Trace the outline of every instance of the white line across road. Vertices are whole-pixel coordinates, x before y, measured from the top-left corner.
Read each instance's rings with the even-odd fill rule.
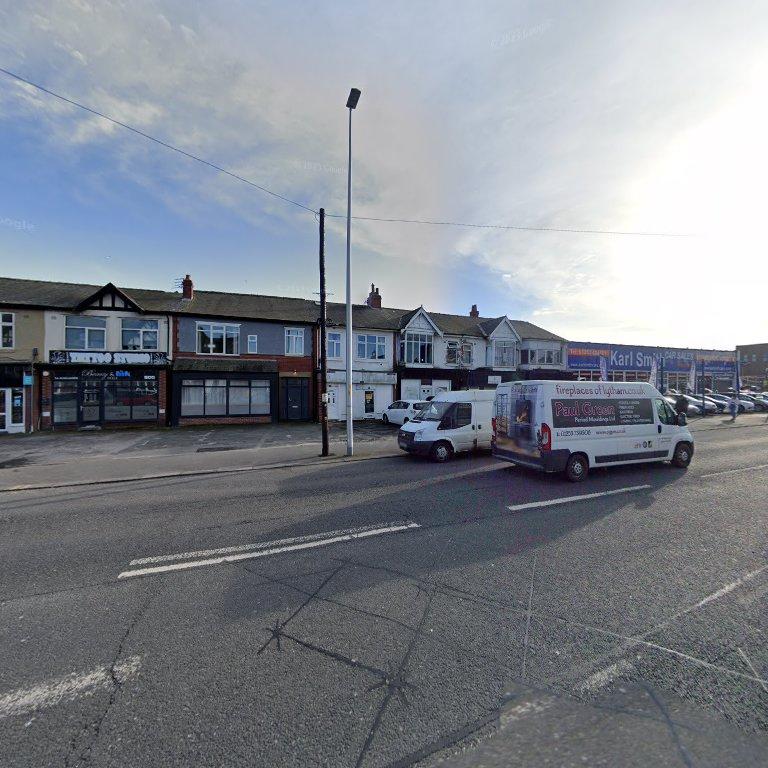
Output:
[[[325,546],[332,544],[405,531],[420,528],[420,524],[410,521],[382,526],[373,526],[327,532],[313,535],[213,550],[202,550],[174,555],[164,555],[153,558],[142,558],[131,561],[130,566],[151,562],[167,562],[172,559],[184,561],[123,571],[118,575],[119,579],[167,573],[194,568],[210,566]],[[187,559],[194,557],[203,559]]]
[[[140,656],[132,656],[116,664],[112,667],[105,665],[86,671],[51,679],[26,688],[22,688],[0,695],[0,718],[30,713],[67,701],[92,694],[101,689],[106,689],[113,684],[113,676],[122,682],[136,675],[140,667]]]
[[[609,496],[646,490],[652,487],[648,484],[640,485],[593,493],[534,502],[512,505],[506,507],[511,511],[515,511],[545,507],[577,502]]]

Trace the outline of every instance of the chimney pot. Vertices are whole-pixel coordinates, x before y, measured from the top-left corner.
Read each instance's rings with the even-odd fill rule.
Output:
[[[185,278],[182,281],[182,299],[191,301],[194,296],[194,285],[192,280],[189,274],[186,274]]]
[[[371,290],[367,299],[366,298],[366,303],[369,307],[376,308],[381,308],[381,297],[378,288],[377,289],[373,283],[371,285]]]
[[[478,304],[473,304],[469,313],[470,317],[476,318],[479,317],[479,311],[477,305]]]

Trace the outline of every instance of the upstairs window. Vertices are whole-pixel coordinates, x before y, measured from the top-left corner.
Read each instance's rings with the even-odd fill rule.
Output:
[[[405,349],[405,362],[413,364],[432,364],[433,360],[433,335],[429,333],[406,332],[405,337],[404,345]]]
[[[515,367],[515,341],[496,341],[494,344],[494,367]]]
[[[14,313],[3,313],[0,316],[0,348],[5,349],[13,349],[15,345],[15,334]]]
[[[460,343],[456,341],[448,341],[446,348],[446,364],[465,366],[472,365],[473,344],[469,343]]]
[[[239,354],[239,338],[240,330],[238,325],[234,325],[211,323],[197,323],[197,354],[212,354],[235,355]]]
[[[285,354],[299,356],[304,354],[304,328],[285,328]]]
[[[357,358],[363,360],[385,360],[385,336],[369,335],[361,335],[357,335]]]
[[[258,354],[258,335],[248,335],[247,340],[247,348],[248,354]]]
[[[327,335],[327,357],[333,359],[341,359],[341,332],[329,332]]]
[[[122,321],[122,350],[158,350],[158,320],[148,320],[142,319],[124,318]]]
[[[533,350],[523,349],[520,352],[520,361],[521,365],[526,365],[533,361],[532,354]]]
[[[65,322],[65,347],[70,350],[106,350],[106,318],[86,316],[67,316]]]

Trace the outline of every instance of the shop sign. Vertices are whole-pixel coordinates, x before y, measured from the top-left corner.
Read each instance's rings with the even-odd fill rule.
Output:
[[[76,364],[135,365],[164,365],[168,363],[167,353],[158,351],[144,352],[108,352],[51,350],[49,354],[49,363],[54,364]]]

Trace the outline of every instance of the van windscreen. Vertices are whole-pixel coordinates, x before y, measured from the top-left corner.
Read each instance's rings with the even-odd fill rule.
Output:
[[[448,410],[454,404],[449,402],[433,402],[426,403],[424,408],[412,418],[412,422],[433,421],[441,421]]]

